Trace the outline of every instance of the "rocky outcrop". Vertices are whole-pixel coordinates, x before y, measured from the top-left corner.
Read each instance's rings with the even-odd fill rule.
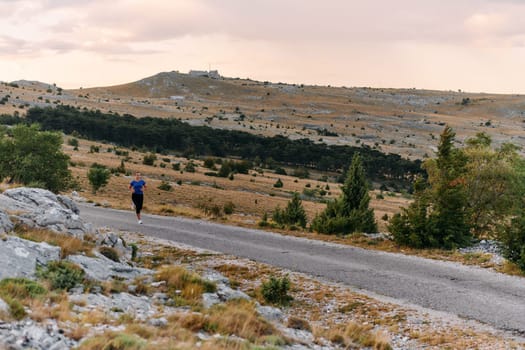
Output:
[[[241,299],[250,300],[251,298],[246,294],[239,290],[231,289],[229,279],[217,272],[213,271],[209,271],[203,274],[203,278],[207,280],[216,284],[216,291],[213,293],[203,293],[203,305],[206,309],[214,305],[231,300],[237,299]]]
[[[12,323],[5,323],[0,321],[0,343],[5,345],[5,349],[15,350],[22,349],[49,350],[67,350],[75,347],[77,342],[66,337],[53,320],[49,320],[46,325],[40,325],[30,320],[23,320],[23,321]],[[4,349],[1,344],[0,348]]]
[[[133,267],[127,264],[117,262],[113,261],[98,253],[97,252],[95,257],[90,257],[82,255],[77,255],[69,256],[68,260],[78,265],[84,269],[87,278],[101,281],[105,281],[111,278],[130,280],[142,275],[149,275],[153,273],[153,271],[146,269]]]
[[[60,259],[60,248],[46,243],[38,243],[11,236],[5,236],[0,242],[0,255],[2,258],[2,264],[0,264],[0,280],[5,278],[16,277],[24,277],[29,278],[33,277],[37,266],[46,264],[50,261]]]
[[[5,233],[10,232],[13,228],[14,226],[10,219],[8,215],[5,211],[0,210],[0,233]]]
[[[149,298],[145,296],[136,296],[126,293],[118,293],[107,296],[100,294],[87,294],[71,295],[69,299],[74,305],[75,312],[83,313],[98,309],[103,310],[108,310],[116,314],[116,318],[123,313],[131,315],[140,320],[145,320],[155,315],[158,311]]]
[[[85,234],[93,231],[91,225],[84,223],[79,216],[79,210],[75,203],[67,197],[53,194],[52,192],[46,190],[34,188],[17,188],[7,190],[2,194],[0,194],[0,209],[10,214],[20,222],[31,227],[43,228],[52,230],[59,233],[69,234],[82,239]]]
[[[97,236],[98,237],[96,243],[100,246],[108,246],[118,251],[120,255],[127,257],[125,258],[131,259],[131,255],[132,251],[131,247],[127,245],[119,235],[113,232],[107,232],[109,233],[104,233]]]

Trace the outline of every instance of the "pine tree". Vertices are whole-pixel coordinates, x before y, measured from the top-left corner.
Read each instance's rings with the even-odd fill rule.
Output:
[[[304,228],[306,227],[307,219],[306,212],[302,204],[302,202],[298,193],[294,192],[292,199],[288,202],[287,207],[283,210],[278,207],[275,210],[272,219],[279,224],[283,225],[287,225],[291,226],[298,225]]]
[[[337,199],[329,203],[324,211],[316,216],[312,223],[312,228],[316,231],[321,233],[338,234],[346,234],[356,232],[373,232],[377,231],[377,226],[374,215],[373,209],[369,208],[370,198],[368,191],[368,185],[366,180],[365,173],[359,154],[355,154],[347,174],[342,190],[342,195]]]
[[[425,247],[436,247],[451,248],[467,245],[471,238],[467,212],[467,198],[465,186],[465,173],[466,159],[464,153],[453,146],[455,134],[451,128],[447,126],[441,135],[437,158],[426,162],[424,166],[429,176],[427,189],[422,180],[415,183],[415,200],[407,209],[403,209],[402,213],[394,215],[390,222],[389,228],[395,239],[399,244],[412,246],[420,248]]]

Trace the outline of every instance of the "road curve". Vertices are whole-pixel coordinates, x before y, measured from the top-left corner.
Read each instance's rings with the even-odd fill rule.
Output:
[[[80,205],[81,217],[96,227],[105,226],[124,231],[136,232],[193,246],[234,255],[347,284],[347,285],[428,308],[452,313],[465,318],[477,320],[495,327],[521,335],[525,335],[525,278],[513,277],[475,267],[402,255],[369,250],[348,246],[276,234],[263,231],[223,225],[200,220],[150,215],[143,215],[144,225],[138,225],[132,212]]]

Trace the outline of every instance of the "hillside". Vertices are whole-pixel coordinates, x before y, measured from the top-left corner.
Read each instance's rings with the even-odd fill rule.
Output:
[[[525,147],[525,138],[520,135],[525,119],[525,96],[517,95],[479,94],[461,92],[406,89],[383,89],[307,86],[253,81],[245,79],[213,79],[174,72],[166,72],[131,83],[116,86],[71,90],[62,90],[51,84],[21,81],[0,86],[0,97],[10,96],[4,104],[0,104],[0,113],[12,113],[16,111],[23,114],[27,107],[66,104],[115,113],[182,119],[193,125],[208,125],[215,128],[245,131],[266,136],[283,135],[293,139],[306,138],[329,144],[363,145],[415,159],[433,155],[439,134],[445,124],[451,125],[457,133],[460,142],[480,131],[485,131],[492,136],[496,145],[506,141]]]

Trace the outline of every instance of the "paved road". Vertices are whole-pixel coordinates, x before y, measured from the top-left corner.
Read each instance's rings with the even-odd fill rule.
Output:
[[[525,335],[525,279],[507,276],[481,269],[397,254],[373,251],[318,241],[280,235],[261,231],[223,225],[198,220],[148,215],[143,216],[144,225],[137,225],[132,212],[98,208],[82,205],[81,216],[98,227],[105,226],[126,231],[137,232],[202,248],[246,258],[344,283],[350,286],[436,310],[448,312],[470,319],[474,319],[501,329]]]

